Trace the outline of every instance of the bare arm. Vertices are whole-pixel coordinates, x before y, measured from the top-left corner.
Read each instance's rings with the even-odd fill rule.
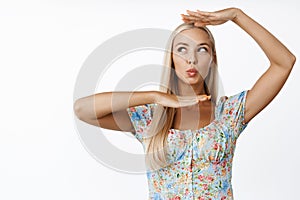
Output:
[[[245,109],[245,118],[244,122],[247,123],[271,102],[281,89],[286,81],[291,71],[296,60],[296,58],[281,42],[262,26],[247,15],[241,10],[237,8],[229,8],[214,12],[207,12],[199,11],[195,12],[187,11],[191,16],[182,15],[184,21],[188,22],[192,22],[199,26],[212,25],[216,25],[224,23],[229,20],[231,20],[251,36],[261,48],[270,61],[270,66],[247,93]]]
[[[275,37],[267,30],[262,26],[256,22],[239,9],[236,9],[236,17],[232,21],[242,28],[245,31],[254,39],[264,52],[268,58],[270,63],[269,67],[264,73],[256,82],[247,95],[246,103],[245,122],[249,121],[257,114],[268,105],[279,92],[283,86],[287,79],[291,71],[296,59],[294,55]]]
[[[134,133],[134,129],[127,112],[127,108],[150,103],[156,103],[164,106],[173,107],[178,107],[191,105],[196,104],[200,101],[205,101],[211,98],[210,96],[202,95],[192,96],[188,96],[182,97],[157,91],[138,91],[136,92],[108,92],[100,93],[82,98],[78,99],[74,104],[74,111],[77,117],[81,120],[93,125],[108,129],[120,131],[125,131]]]
[[[74,111],[77,117],[81,120],[93,125],[108,129],[122,131],[134,132],[133,127],[126,110],[129,107],[131,107],[154,102],[155,92],[151,91],[140,92],[138,91],[136,92],[108,92],[100,93],[92,95],[82,98],[78,99],[74,104]]]

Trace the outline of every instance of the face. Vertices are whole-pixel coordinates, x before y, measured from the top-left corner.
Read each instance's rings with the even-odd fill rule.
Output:
[[[205,31],[197,28],[193,28],[191,29],[185,30],[176,35],[173,42],[172,48],[173,48],[172,52],[172,56],[174,64],[176,74],[180,80],[186,83],[191,84],[198,84],[204,81],[204,80],[208,74],[213,57],[212,54],[212,45],[208,35]]]

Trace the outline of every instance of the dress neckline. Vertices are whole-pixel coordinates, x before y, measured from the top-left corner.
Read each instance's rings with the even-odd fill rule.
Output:
[[[212,124],[216,123],[217,119],[216,118],[207,125],[198,129],[192,129],[194,130],[190,129],[184,129],[180,130],[180,129],[171,128],[169,129],[170,131],[179,132],[195,132],[200,131],[206,129],[212,125]]]
[[[195,132],[200,131],[206,129],[216,122],[218,119],[217,120],[217,115],[216,113],[218,109],[218,105],[220,102],[219,100],[217,104],[215,104],[214,109],[214,120],[213,120],[207,125],[198,129],[184,129],[182,130],[174,128],[170,128],[169,131],[180,132]]]

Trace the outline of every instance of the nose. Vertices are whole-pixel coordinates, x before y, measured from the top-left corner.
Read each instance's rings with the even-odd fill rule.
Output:
[[[196,64],[196,60],[194,59],[189,59],[187,60],[188,64],[192,64],[195,65]]]
[[[190,64],[196,65],[197,61],[195,57],[195,55],[192,55],[188,60],[187,58],[187,63]]]

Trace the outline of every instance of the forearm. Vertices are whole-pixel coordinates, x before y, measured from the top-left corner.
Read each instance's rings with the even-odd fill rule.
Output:
[[[74,105],[74,110],[77,116],[78,116],[90,119],[98,119],[103,117],[113,112],[114,112],[126,109],[129,107],[150,103],[154,103],[155,101],[156,91],[138,91],[134,92],[106,92],[100,93],[82,98],[76,101]]]
[[[293,65],[295,61],[295,57],[282,43],[267,30],[262,26],[247,15],[241,10],[236,8],[235,7],[236,13],[236,14],[235,18],[231,20],[245,31],[254,39],[264,52],[268,58],[271,64],[275,64],[282,67],[287,68],[291,68]]]

